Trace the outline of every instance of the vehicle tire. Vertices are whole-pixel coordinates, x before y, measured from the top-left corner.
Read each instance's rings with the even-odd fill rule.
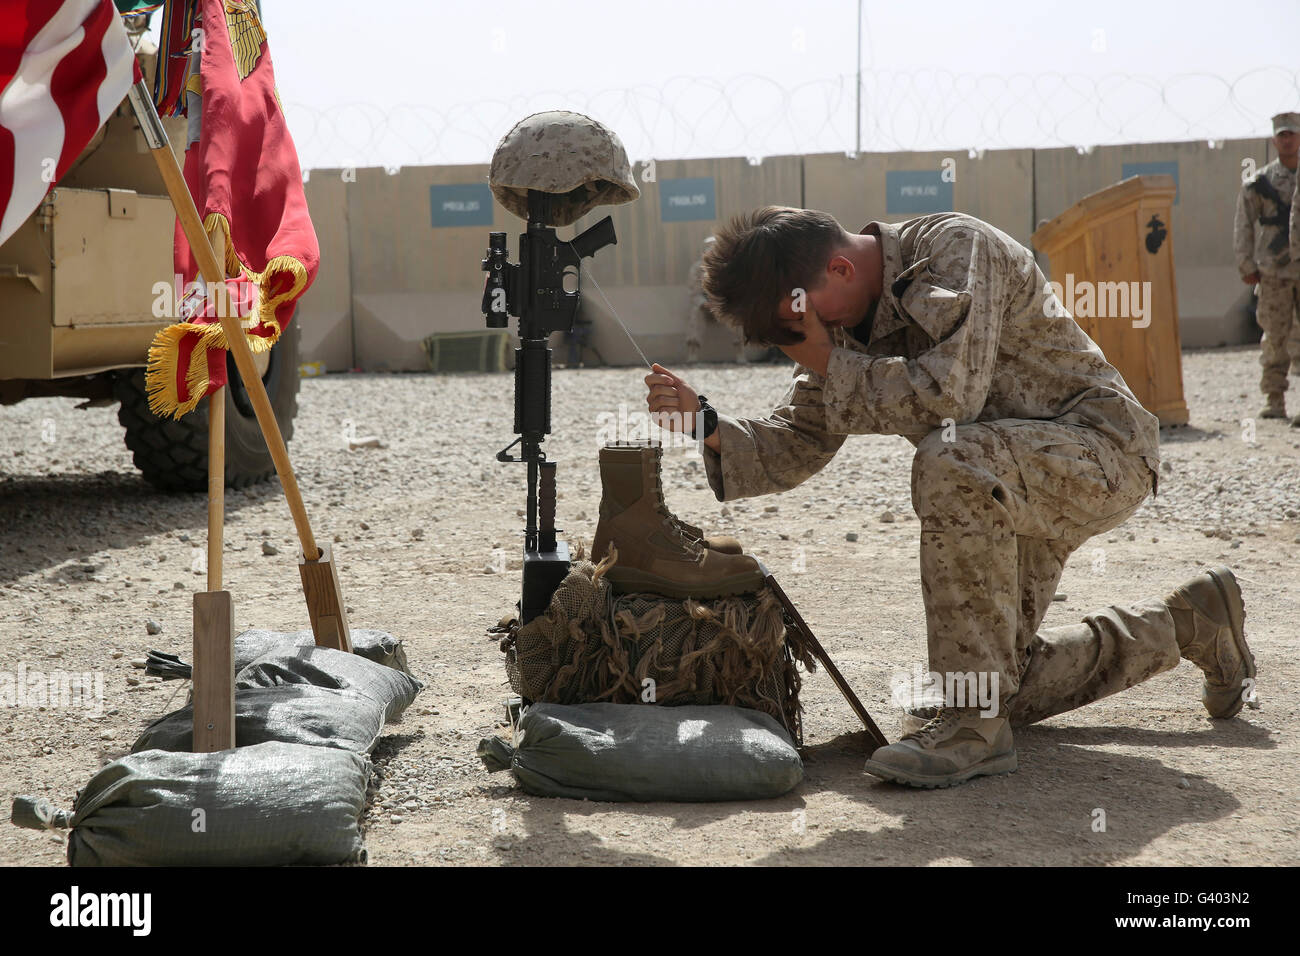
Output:
[[[180,420],[157,418],[149,408],[143,367],[116,374],[113,390],[120,403],[118,416],[136,466],[151,485],[166,491],[202,492],[207,490],[208,398]],[[229,385],[222,392],[226,405],[225,479],[227,487],[240,488],[269,479],[274,473],[274,464],[232,359],[227,355]],[[292,437],[299,385],[299,328],[292,321],[270,353],[270,360],[263,380],[286,445]]]

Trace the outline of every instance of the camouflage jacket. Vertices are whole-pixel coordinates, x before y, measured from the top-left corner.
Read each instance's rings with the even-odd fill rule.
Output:
[[[883,256],[883,287],[865,346],[844,328],[831,329],[834,347],[825,377],[799,365],[780,405],[765,419],[741,419],[718,413],[721,453],[703,450],[707,476],[719,502],[786,490],[814,475],[831,459],[849,434],[897,434],[917,445],[930,431],[954,424],[1005,421],[1012,454],[1022,461],[1049,442],[1037,425],[1044,420],[1084,426],[1112,441],[1089,441],[1109,479],[1119,482],[1118,454],[1139,456],[1158,474],[1159,419],[1142,407],[1116,370],[1072,318],[1050,288],[1031,251],[992,226],[968,216],[944,212],[894,224],[872,222],[861,232],[879,235]]]
[[[1243,185],[1239,193],[1234,220],[1234,250],[1240,275],[1244,278],[1256,272],[1266,276],[1291,279],[1300,279],[1300,259],[1291,255],[1288,235],[1294,236],[1294,229],[1288,225],[1294,221],[1293,211],[1297,174],[1274,159]]]
[[[687,286],[692,306],[700,307],[709,312],[708,301],[703,289],[704,267],[702,259],[697,259],[690,269]]]

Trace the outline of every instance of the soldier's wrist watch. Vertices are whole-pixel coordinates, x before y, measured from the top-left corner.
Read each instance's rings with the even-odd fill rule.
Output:
[[[718,427],[717,411],[708,404],[706,396],[701,394],[697,396],[700,407],[695,416],[692,429],[692,437],[702,440],[708,438]],[[698,434],[698,426],[701,420],[703,421],[703,434]]]

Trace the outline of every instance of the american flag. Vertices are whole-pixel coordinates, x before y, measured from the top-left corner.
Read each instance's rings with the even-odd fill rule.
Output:
[[[128,37],[111,0],[0,0],[0,243],[4,242],[29,216],[119,104],[140,74]]]

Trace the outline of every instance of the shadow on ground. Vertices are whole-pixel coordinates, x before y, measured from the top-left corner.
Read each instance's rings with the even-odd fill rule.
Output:
[[[877,780],[861,772],[866,734],[844,735],[810,750],[803,794],[830,789],[899,819],[897,826],[874,830],[838,829],[812,847],[775,850],[760,862],[772,864],[882,864],[924,865],[941,860],[963,860],[982,865],[1094,865],[1121,862],[1137,855],[1154,840],[1177,827],[1226,817],[1240,807],[1238,799],[1206,779],[1167,767],[1155,757],[1123,755],[1089,748],[1111,744],[1154,747],[1203,745],[1256,748],[1274,748],[1266,730],[1237,719],[1193,734],[1110,727],[1033,726],[1016,731],[1018,773],[984,778],[948,790],[914,790]],[[1105,832],[1093,828],[1102,818],[1096,811],[1104,811]]]
[[[197,548],[202,546],[206,532],[207,508],[206,493],[165,493],[151,487],[137,473],[105,472],[94,474],[0,476],[0,582],[11,581],[30,573],[104,550],[128,549],[153,536],[171,531],[194,533]],[[226,489],[226,515],[257,505],[265,495],[279,495],[279,484],[268,482],[240,491]],[[33,539],[32,528],[38,525],[44,540]],[[66,583],[79,582],[85,578],[67,577]]]
[[[702,828],[744,812],[772,813],[785,826],[793,811],[803,809],[807,846],[783,846],[753,860],[758,865],[925,865],[938,861],[967,861],[980,865],[1093,865],[1119,863],[1137,856],[1148,844],[1176,828],[1226,817],[1241,807],[1237,798],[1204,778],[1167,767],[1154,755],[1133,756],[1093,749],[1113,745],[1156,748],[1206,746],[1255,749],[1276,748],[1267,730],[1237,719],[1191,733],[1120,727],[1033,726],[1017,731],[1018,773],[981,779],[947,790],[914,790],[879,781],[861,770],[869,744],[865,733],[845,734],[805,750],[805,782],[792,793],[771,801],[694,804],[612,804],[534,797],[510,786],[490,787],[495,797],[513,796],[526,835],[507,850],[495,850],[502,862],[554,857],[557,836],[563,834],[564,852],[571,862],[594,865],[669,865],[671,860],[648,849],[628,851],[566,824],[565,817],[621,812],[677,830]],[[894,820],[880,827],[855,829],[841,809],[833,820],[818,821],[807,799],[823,791],[838,794]],[[1104,811],[1105,832],[1093,829],[1102,818]]]

